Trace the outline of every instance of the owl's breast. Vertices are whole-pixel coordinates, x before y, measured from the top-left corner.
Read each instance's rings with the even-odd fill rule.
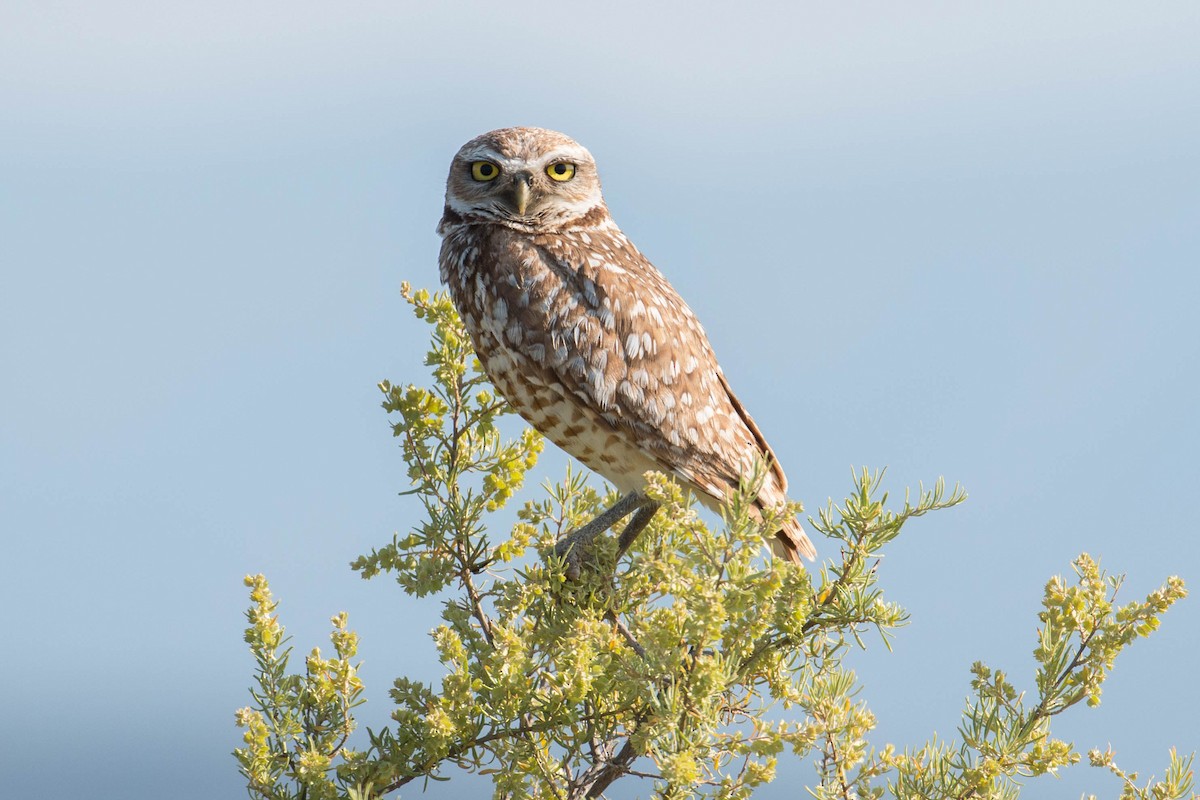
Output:
[[[620,410],[613,398],[627,370],[608,299],[584,270],[575,270],[549,255],[532,240],[501,235],[475,236],[451,234],[444,239],[440,269],[486,373],[513,408],[534,427],[575,458],[627,491],[637,485],[643,472],[662,467],[623,430]]]

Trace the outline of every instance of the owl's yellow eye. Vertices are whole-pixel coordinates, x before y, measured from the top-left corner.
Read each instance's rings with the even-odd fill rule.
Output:
[[[475,180],[485,182],[490,181],[499,176],[500,170],[497,165],[489,161],[476,161],[471,164],[471,172],[472,176]]]
[[[567,162],[557,162],[546,167],[546,174],[555,181],[564,182],[573,178],[576,170],[575,165]]]

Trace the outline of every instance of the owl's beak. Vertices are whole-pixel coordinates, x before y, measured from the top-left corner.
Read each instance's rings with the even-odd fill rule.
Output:
[[[531,197],[530,176],[522,173],[514,176],[511,197],[511,204],[518,216],[524,216],[529,205]]]

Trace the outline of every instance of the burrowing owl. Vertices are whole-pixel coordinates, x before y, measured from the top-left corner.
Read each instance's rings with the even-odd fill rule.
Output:
[[[623,501],[591,526],[590,536],[637,511],[621,540],[623,548],[650,518],[655,507],[638,493],[648,469],[673,475],[712,508],[724,502],[761,458],[771,463],[756,502],[761,509],[785,502],[788,481],[764,437],[730,388],[698,319],[664,277],[617,228],[604,202],[594,160],[588,151],[566,135],[545,129],[520,127],[491,131],[464,144],[451,163],[441,223],[440,273],[469,331],[481,363],[499,391],[527,421],[564,450],[627,494]],[[815,549],[794,517],[776,535],[772,549],[794,561],[815,557]]]

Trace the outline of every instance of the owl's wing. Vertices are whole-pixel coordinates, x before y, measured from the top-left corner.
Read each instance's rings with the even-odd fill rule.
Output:
[[[522,247],[515,274],[493,284],[510,312],[521,315],[522,342],[505,342],[546,373],[543,380],[560,386],[663,467],[719,500],[725,500],[760,459],[769,459],[772,469],[762,498],[773,503],[783,499],[787,481],[765,438],[729,388],[707,338],[696,317],[660,272],[616,229],[537,237]]]
[[[757,425],[732,390],[724,373],[719,371],[721,383],[734,410],[753,437],[761,457],[767,460],[776,486],[781,494],[786,495],[788,484],[787,479],[777,458]]]

